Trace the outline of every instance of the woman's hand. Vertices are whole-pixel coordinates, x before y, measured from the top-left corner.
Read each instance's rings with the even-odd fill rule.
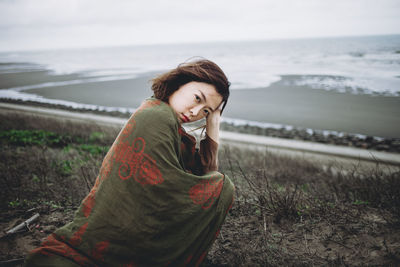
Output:
[[[215,111],[210,113],[207,117],[206,120],[206,131],[207,135],[211,138],[217,143],[219,143],[219,130],[221,115],[221,109],[222,105],[220,105]]]

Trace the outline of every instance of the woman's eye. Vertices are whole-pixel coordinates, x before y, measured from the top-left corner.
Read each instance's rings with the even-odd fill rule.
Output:
[[[209,114],[209,110],[204,110],[205,115],[208,115]]]
[[[200,102],[201,100],[201,98],[200,97],[196,95],[195,97],[197,102]]]

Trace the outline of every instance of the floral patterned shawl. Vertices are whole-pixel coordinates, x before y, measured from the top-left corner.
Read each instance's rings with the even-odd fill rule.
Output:
[[[201,263],[218,234],[220,228],[233,201],[234,186],[227,176],[215,171],[199,176],[186,171],[180,139],[180,125],[176,115],[169,105],[159,100],[152,98],[145,101],[124,126],[105,158],[94,186],[80,206],[72,222],[57,230],[44,241],[41,246],[30,253],[25,264],[29,266],[163,266],[196,266]]]

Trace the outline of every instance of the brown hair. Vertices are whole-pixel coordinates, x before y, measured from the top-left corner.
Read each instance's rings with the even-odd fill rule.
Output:
[[[206,83],[215,86],[216,90],[223,98],[223,104],[221,114],[226,105],[229,95],[229,89],[230,83],[220,67],[212,61],[204,59],[193,61],[189,61],[179,64],[176,68],[171,70],[152,79],[152,88],[155,98],[159,99],[165,102],[168,102],[169,97],[182,86],[193,81]]]

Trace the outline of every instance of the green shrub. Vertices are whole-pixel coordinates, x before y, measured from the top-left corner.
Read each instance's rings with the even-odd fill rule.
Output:
[[[2,143],[6,143],[14,145],[22,146],[31,145],[39,145],[43,146],[47,145],[52,146],[64,146],[67,142],[67,138],[59,135],[55,133],[42,130],[14,130],[10,130],[0,131],[0,140]]]

